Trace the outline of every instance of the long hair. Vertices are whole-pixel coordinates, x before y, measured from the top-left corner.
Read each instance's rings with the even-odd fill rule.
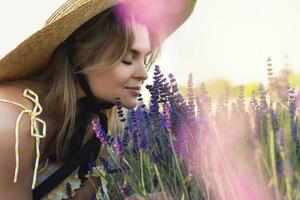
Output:
[[[121,23],[114,13],[114,8],[110,8],[105,11],[97,15],[88,21],[71,34],[66,40],[57,47],[46,67],[39,73],[20,81],[31,81],[40,83],[39,94],[44,106],[44,110],[49,112],[58,113],[60,120],[57,131],[56,144],[56,157],[58,161],[63,161],[67,154],[71,138],[75,131],[75,120],[77,112],[77,95],[76,86],[77,78],[76,74],[81,73],[83,69],[92,66],[96,63],[98,68],[109,68],[114,66],[122,60],[131,46],[133,41],[133,34],[132,30],[133,22],[133,17],[128,15]],[[120,122],[117,118],[115,106],[107,111],[109,134],[115,133],[120,127]],[[160,45],[156,40],[155,34],[149,31],[152,52],[147,67],[148,71],[160,53]],[[108,49],[114,49],[107,54]],[[87,127],[87,130],[91,131],[91,127]]]

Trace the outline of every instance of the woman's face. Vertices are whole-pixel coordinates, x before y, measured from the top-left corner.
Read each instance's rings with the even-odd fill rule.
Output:
[[[151,49],[149,37],[147,27],[141,24],[135,23],[133,27],[134,38],[132,47],[123,60],[114,67],[110,69],[104,70],[94,69],[88,69],[84,72],[86,75],[91,89],[93,93],[100,101],[104,101],[108,102],[115,103],[117,97],[120,97],[123,106],[129,109],[133,108],[137,106],[137,98],[141,88],[142,82],[148,78],[145,62],[144,62],[148,55]]]

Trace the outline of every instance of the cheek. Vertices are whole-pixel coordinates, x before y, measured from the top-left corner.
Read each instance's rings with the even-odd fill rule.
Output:
[[[101,74],[95,73],[93,74],[89,74],[89,82],[91,89],[96,97],[107,100],[112,100],[118,96],[122,96],[124,92],[124,87],[125,87],[128,80],[128,79],[121,74],[109,73]]]

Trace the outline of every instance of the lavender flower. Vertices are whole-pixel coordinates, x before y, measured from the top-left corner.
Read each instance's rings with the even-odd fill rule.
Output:
[[[149,125],[151,124],[151,120],[149,114],[146,110],[143,110],[143,115],[146,123]]]
[[[114,145],[115,151],[116,149],[116,154],[119,156],[123,156],[123,150],[122,143],[120,138],[121,137],[117,135],[115,138]]]
[[[266,98],[267,93],[264,88],[263,84],[260,83],[259,86],[259,96],[260,94],[259,104],[260,112],[265,112],[268,107],[268,105],[266,100],[267,96]]]
[[[111,167],[106,159],[102,157],[99,158],[99,159],[102,163],[104,168],[107,173],[112,174],[117,173],[121,171],[121,169],[115,168],[113,168]]]
[[[124,198],[125,198],[129,197],[131,193],[131,189],[132,189],[130,185],[127,181],[124,181],[123,185],[120,181],[118,183],[117,181],[118,189],[119,189],[121,194],[123,197]]]
[[[147,133],[147,129],[143,129],[141,132],[140,141],[140,150],[141,150],[145,151],[148,147],[148,142]]]
[[[176,80],[173,74],[170,73],[168,76],[170,80],[171,84],[172,93],[175,94],[179,92],[178,86],[176,82]]]
[[[138,135],[140,132],[138,125],[138,122],[136,118],[135,111],[133,110],[131,110],[130,115],[131,113],[132,128],[132,132],[131,130],[132,136],[131,134],[133,144],[132,147],[132,151],[135,153],[139,152],[138,151]]]
[[[280,128],[278,132],[277,133],[277,143],[279,150],[283,151],[284,149],[283,136],[283,132],[281,128]]]
[[[196,97],[196,101],[195,99],[197,107],[197,116],[200,120],[202,113],[203,115],[203,111],[202,106],[200,102],[200,98],[198,97]]]
[[[141,95],[140,93],[138,97],[138,101],[139,103],[141,108],[145,108],[146,106],[143,101],[142,93]]]
[[[122,146],[124,151],[124,148],[128,146],[129,140],[130,139],[129,136],[130,136],[129,133],[129,128],[127,125],[124,129],[124,131],[122,139]]]
[[[208,92],[206,88],[205,83],[202,82],[200,86],[199,97],[200,103],[202,107],[203,111],[205,114],[205,116],[210,116],[211,114],[212,109],[211,106],[211,100],[209,96],[208,97]]]
[[[124,117],[124,113],[122,109],[123,106],[122,105],[121,100],[118,96],[116,99],[117,113],[121,121],[121,122],[125,122],[126,120],[125,115]]]
[[[164,104],[163,107],[163,113],[165,117],[166,121],[166,125],[167,129],[170,129],[171,127],[171,112],[172,108],[169,102],[168,102]]]
[[[101,126],[96,118],[95,117],[92,121],[92,123],[93,129],[95,133],[97,138],[103,143],[101,144],[108,144],[109,140],[109,136],[107,134]]]
[[[72,193],[71,184],[68,182],[65,187],[66,191],[66,194],[68,198],[71,198],[72,197]]]
[[[194,116],[195,114],[195,110],[194,112],[195,108],[194,99],[193,84],[193,80],[192,73],[189,74],[188,87],[188,103],[189,107],[190,115]]]
[[[244,91],[244,87],[245,86],[241,85],[239,87],[239,96],[237,102],[237,107],[239,112],[245,112],[245,106]]]
[[[153,116],[158,114],[159,110],[158,100],[159,98],[159,91],[157,83],[155,84],[154,82],[154,84],[151,88],[150,92],[151,96],[150,102],[151,102],[150,106],[150,110]],[[145,88],[150,88],[149,86]]]
[[[133,131],[138,131],[139,130],[138,123],[136,116],[136,113],[134,109],[133,108],[130,112],[131,117],[132,127]]]
[[[270,109],[271,117],[272,125],[274,132],[277,132],[279,129],[279,125],[277,117],[274,110],[272,108]]]
[[[152,160],[155,164],[160,164],[161,163],[160,158],[157,154],[157,152],[156,154],[153,150],[151,154]]]
[[[89,160],[88,163],[89,172],[92,172],[93,169],[96,165],[96,160],[94,155],[91,155]]]
[[[141,110],[144,119],[146,123],[146,124],[150,125],[151,124],[149,115],[145,108],[146,108],[146,105],[144,104],[142,94],[140,94],[138,100],[140,103],[140,105],[138,109],[140,110],[141,107],[142,111]],[[148,89],[150,87],[152,87],[148,85]]]
[[[295,90],[294,88],[290,88],[289,91],[288,102],[290,115],[292,120],[293,120],[294,117],[296,113],[296,101],[295,94]]]
[[[106,197],[106,195],[103,188],[102,182],[100,177],[97,177],[97,184],[99,189],[100,189],[101,195],[104,199],[108,199]]]
[[[255,93],[256,92],[252,91],[250,103],[250,109],[252,110],[249,110],[253,113],[256,113],[258,111],[259,107],[258,102],[255,96]]]
[[[267,74],[270,85],[272,85],[274,82],[273,72],[272,63],[272,59],[269,57],[267,60]]]
[[[133,140],[132,151],[133,153],[137,153],[138,151],[138,132],[137,131],[133,131],[132,134],[132,142]]]

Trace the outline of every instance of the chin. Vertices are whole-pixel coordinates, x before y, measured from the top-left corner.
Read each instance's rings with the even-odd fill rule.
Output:
[[[126,102],[122,103],[123,107],[127,108],[128,109],[133,109],[137,106],[137,102],[136,101],[134,102]]]

